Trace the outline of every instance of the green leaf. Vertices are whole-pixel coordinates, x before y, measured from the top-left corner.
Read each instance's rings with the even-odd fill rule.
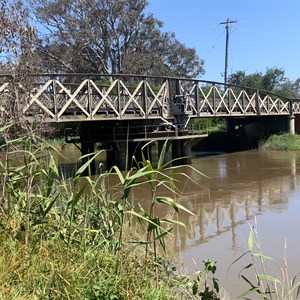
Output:
[[[250,268],[255,264],[251,263],[249,264],[240,270],[242,271],[238,272],[240,273],[244,270]]]
[[[164,160],[166,154],[169,141],[167,139],[164,143],[162,148],[161,151],[158,161],[157,165],[157,169],[160,170],[164,168],[163,164]]]
[[[251,283],[251,281],[243,275],[239,275],[252,287],[250,288],[259,289],[258,287]]]
[[[55,197],[54,198],[50,203],[44,212],[43,214],[44,218],[51,209],[55,203],[59,195],[55,195],[57,196]]]
[[[195,280],[194,283],[192,287],[192,291],[193,295],[196,295],[198,291],[198,284]]]
[[[244,292],[237,297],[237,299],[243,298],[244,299],[251,299],[249,298],[245,298],[245,296],[253,292],[257,292],[260,293],[259,290],[259,288],[258,287],[254,287]]]
[[[3,132],[12,126],[12,124],[10,124],[3,127],[0,127],[0,133]]]
[[[218,294],[219,291],[219,287],[218,280],[215,278],[213,278],[213,282],[214,288]]]
[[[252,254],[253,256],[261,258],[263,260],[265,259],[269,260],[273,260],[273,258],[267,256],[262,253],[258,252]]]
[[[250,227],[250,231],[248,239],[248,250],[251,251],[252,251],[253,247],[253,231],[252,227]]]
[[[124,177],[121,172],[119,168],[116,166],[114,166],[110,169],[109,174],[110,174],[114,172],[116,172],[116,174],[117,174],[120,181],[122,185],[123,185],[125,181]]]
[[[193,213],[182,205],[178,203],[177,203],[170,197],[156,197],[155,201],[156,200],[159,203],[163,203],[172,206],[175,211],[178,212],[180,211],[178,210],[182,210],[190,214],[190,215],[194,215],[194,213]]]
[[[263,279],[274,282],[279,283],[281,286],[281,281],[278,279],[270,275],[266,274],[258,274],[257,276],[261,279]]]
[[[151,224],[155,226],[153,227],[155,227],[159,226],[150,219],[132,210],[130,210],[125,213],[130,214],[137,217],[139,219],[146,221],[146,222]]]
[[[165,232],[164,232],[157,236],[156,237],[155,239],[159,239],[163,238],[167,235],[172,231],[172,228],[170,229]]]
[[[163,219],[162,218],[161,223],[167,223],[174,224],[184,227],[182,228],[186,228],[186,225],[182,222],[177,220],[167,219]]]
[[[228,269],[228,272],[230,270],[231,266],[237,262],[243,257],[249,253],[251,252],[249,250],[247,251],[242,254],[236,259],[232,262]]]
[[[80,192],[75,193],[71,199],[68,203],[68,208],[70,205],[73,209],[75,206],[78,202],[81,196],[85,190],[86,188],[86,184],[84,184],[79,191]]]
[[[81,175],[90,165],[92,161],[96,159],[96,157],[102,153],[102,151],[97,152],[91,153],[81,156],[79,159],[87,158],[88,157],[92,157],[78,169],[76,173],[76,176],[81,176]]]

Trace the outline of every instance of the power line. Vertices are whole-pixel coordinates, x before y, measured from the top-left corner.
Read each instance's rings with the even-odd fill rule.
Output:
[[[212,46],[208,51],[205,56],[204,59],[205,60],[206,60],[208,56],[212,51],[215,47],[218,42],[223,35],[225,31],[226,30],[224,30],[217,39]]]
[[[224,82],[226,85],[227,81],[227,77],[228,59],[228,54],[229,36],[229,28],[230,24],[235,23],[237,23],[237,20],[230,20],[228,16],[227,19],[227,20],[223,22],[219,23],[219,25],[226,25],[226,36],[225,53],[225,63],[224,78]]]

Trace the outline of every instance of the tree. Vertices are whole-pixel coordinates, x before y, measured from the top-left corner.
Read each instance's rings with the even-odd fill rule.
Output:
[[[1,0],[0,5],[1,6],[0,13],[0,44],[1,68],[2,72],[9,70],[11,74],[12,71],[19,72],[23,69],[29,69],[32,65],[32,58],[34,54],[34,49],[36,37],[36,31],[30,22],[29,11],[21,0],[12,1],[8,0]]]
[[[261,90],[278,94],[282,96],[290,98],[293,97],[291,86],[288,79],[285,77],[285,73],[283,69],[277,68],[267,68],[265,74],[258,72],[253,73],[248,75],[246,75],[245,71],[238,71],[234,73],[229,76],[228,83],[231,84],[238,85]]]
[[[148,4],[146,0],[39,0],[35,1],[31,0],[31,8],[38,21],[45,27],[43,40],[41,39],[38,51],[45,61],[44,70],[49,71],[74,72],[121,73],[154,74],[196,77],[203,73],[203,62],[197,55],[195,49],[188,48],[177,40],[173,33],[163,33],[160,28],[164,25],[151,14],[146,14],[145,9]],[[48,34],[44,35],[47,30]]]
[[[300,78],[297,79],[293,82],[289,82],[289,87],[293,93],[293,97],[296,98],[300,98]]]

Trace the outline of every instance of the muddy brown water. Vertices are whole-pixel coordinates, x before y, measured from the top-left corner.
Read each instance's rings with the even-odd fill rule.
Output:
[[[188,168],[179,169],[192,177],[195,183],[183,177],[179,178],[178,184],[183,193],[177,197],[181,204],[194,213],[194,216],[184,212],[179,213],[178,219],[186,224],[188,230],[176,227],[168,244],[169,249],[182,259],[184,270],[192,274],[198,269],[202,269],[202,261],[206,259],[212,259],[217,261],[217,271],[216,276],[219,280],[219,284],[226,290],[228,295],[227,299],[236,299],[239,294],[249,288],[239,276],[239,271],[251,262],[250,257],[246,255],[234,265],[230,265],[247,250],[247,243],[250,226],[256,226],[258,233],[262,252],[274,259],[266,262],[267,267],[272,276],[280,275],[280,268],[284,268],[284,257],[287,257],[287,267],[290,279],[300,271],[300,236],[298,231],[300,227],[300,152],[286,152],[253,150],[234,153],[209,156],[197,155],[193,156],[193,167],[207,176],[207,178]],[[65,171],[71,173],[74,169],[74,165],[69,161],[76,161],[79,155],[77,150],[67,149],[62,153],[71,160],[60,159],[59,163]],[[144,188],[137,188],[130,198],[133,203],[140,203],[145,207],[149,206],[150,197]],[[170,207],[158,206],[157,215],[161,217],[175,217]],[[253,272],[244,273],[249,279],[253,279]],[[251,299],[256,299],[255,293]]]

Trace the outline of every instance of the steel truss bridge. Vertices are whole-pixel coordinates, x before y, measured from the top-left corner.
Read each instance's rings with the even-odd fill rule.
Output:
[[[267,116],[271,115],[279,116],[300,114],[300,99],[289,99],[267,92],[245,87],[230,85],[225,85],[221,83],[194,79],[164,77],[121,75],[73,74],[41,74],[23,77],[19,79],[8,75],[0,75],[0,104],[1,120],[9,118],[13,113],[30,122],[71,122],[115,120],[142,120],[159,119],[164,123],[178,124],[190,118],[201,117],[224,117]]]
[[[189,128],[189,119],[194,118],[203,118],[222,117],[227,118],[227,125],[229,133],[234,128],[246,123],[251,118],[263,117],[263,121],[277,126],[287,126],[280,123],[288,124],[290,132],[295,132],[295,116],[300,114],[300,99],[289,99],[270,93],[250,88],[232,85],[225,85],[221,83],[194,79],[167,77],[126,75],[74,74],[36,74],[18,78],[10,75],[0,75],[0,123],[5,124],[9,122],[28,122],[32,124],[57,123],[64,123],[71,126],[70,130],[66,130],[66,141],[72,143],[79,144],[82,154],[94,153],[95,143],[101,142],[102,148],[106,150],[107,158],[107,168],[116,165],[123,169],[132,163],[127,160],[134,157],[139,161],[138,155],[148,141],[157,141],[159,153],[167,139],[172,145],[172,158],[179,163],[187,164],[191,163],[191,147],[190,142],[192,138],[207,136],[207,130]],[[165,156],[166,161],[170,160],[170,153]],[[151,149],[148,149],[149,159],[151,159]]]

